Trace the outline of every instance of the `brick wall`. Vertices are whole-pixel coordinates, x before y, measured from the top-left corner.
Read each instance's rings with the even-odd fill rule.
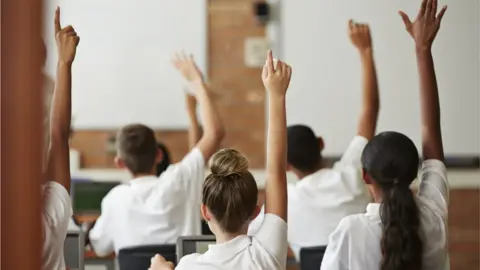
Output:
[[[245,38],[252,36],[265,36],[265,28],[255,24],[252,8],[253,0],[209,0],[208,30],[209,58],[209,82],[215,95],[215,102],[225,124],[227,133],[223,145],[235,148],[246,154],[254,168],[263,168],[264,158],[265,122],[265,95],[260,76],[261,69],[253,68],[247,68],[244,63],[243,49]],[[80,151],[82,158],[82,167],[94,168],[114,167],[112,154],[107,153],[107,140],[116,132],[112,130],[88,131],[83,129],[75,132],[72,141],[72,147]],[[157,134],[160,141],[167,145],[175,162],[184,156],[188,149],[186,131],[157,130]]]
[[[238,149],[247,155],[253,168],[262,168],[264,164],[265,132],[265,97],[260,75],[261,70],[248,68],[243,63],[244,39],[250,36],[265,36],[264,28],[256,25],[252,14],[251,3],[255,0],[209,0],[208,30],[209,54],[209,80],[213,91],[217,94],[215,101],[227,128],[227,135],[223,144]],[[479,190],[454,190],[451,195],[449,227],[452,270],[471,270],[480,268],[479,228],[480,212]],[[82,167],[93,168],[113,167],[113,155],[106,152],[108,139],[116,132],[112,130],[88,131],[83,130],[75,132],[72,142],[72,147],[80,151],[82,156]],[[187,151],[187,136],[186,131],[179,131],[157,130],[157,138],[168,146],[174,161],[178,161]]]

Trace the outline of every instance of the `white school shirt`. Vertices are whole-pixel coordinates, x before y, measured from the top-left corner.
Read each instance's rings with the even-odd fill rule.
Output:
[[[279,217],[273,214],[266,214],[263,222],[257,233],[253,236],[241,235],[225,243],[210,245],[207,251],[203,254],[191,254],[181,258],[175,270],[188,270],[192,269],[199,270],[236,270],[240,269],[245,270],[281,270],[286,269],[286,264],[288,247],[287,238],[287,225],[285,221]]]
[[[120,249],[134,246],[158,244],[175,244],[178,236],[201,235],[201,218],[200,213],[201,191],[204,175],[205,160],[200,150],[196,147],[179,163],[171,165],[159,177],[149,176],[133,179],[129,183],[120,185],[111,190],[102,201],[101,214],[89,235],[90,243],[97,255],[104,256],[113,252],[118,253]]]
[[[449,269],[447,245],[447,222],[449,191],[445,164],[438,160],[428,160],[423,162],[421,173],[421,182],[415,199],[419,209],[420,219],[420,234],[423,244],[423,270],[438,270]],[[348,216],[342,220],[336,230],[330,237],[330,241],[323,259],[321,270],[327,270],[367,269],[372,270],[379,269],[382,256],[380,244],[382,235],[382,225],[379,214],[380,204],[372,203],[367,206],[366,214]]]
[[[362,152],[368,142],[366,138],[359,136],[355,136],[342,157],[331,169],[322,169],[305,177],[295,184],[288,184],[288,242],[298,261],[301,248],[327,245],[329,236],[335,229],[342,218],[352,214],[364,213],[367,205],[371,200],[369,193],[361,177],[361,164],[360,160]],[[260,215],[249,226],[249,234],[255,233],[264,216]]]
[[[63,252],[64,248],[64,244],[70,220],[73,214],[71,200],[67,191],[61,184],[51,181],[42,186],[42,195],[45,202],[42,215],[43,234],[42,265],[42,270],[66,270]]]

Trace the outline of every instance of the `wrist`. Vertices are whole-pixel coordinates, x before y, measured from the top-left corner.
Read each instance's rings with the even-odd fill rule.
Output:
[[[59,60],[58,61],[57,65],[61,67],[71,67],[73,62],[74,61]]]
[[[416,45],[415,50],[417,55],[420,55],[431,54],[431,46],[423,45]]]
[[[275,91],[268,91],[268,97],[270,100],[281,101],[286,99],[286,91],[279,93]]]

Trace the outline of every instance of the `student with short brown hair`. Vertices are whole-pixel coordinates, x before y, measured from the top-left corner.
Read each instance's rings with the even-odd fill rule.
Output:
[[[174,244],[179,236],[201,235],[201,217],[198,209],[201,203],[201,189],[204,177],[205,164],[217,149],[224,135],[224,128],[216,109],[210,97],[210,93],[192,57],[181,54],[174,61],[175,66],[195,90],[195,96],[200,106],[201,115],[204,122],[204,131],[202,137],[185,157],[178,163],[170,165],[164,172],[157,176],[157,164],[162,161],[162,152],[157,146],[154,131],[150,128],[141,124],[134,124],[125,126],[118,132],[116,144],[117,155],[114,161],[118,167],[128,170],[132,176],[132,180],[111,190],[102,201],[101,215],[89,233],[90,244],[98,256],[107,255],[113,252],[118,253],[120,249],[142,245],[161,244]]]
[[[248,225],[258,215],[260,208],[257,204],[258,192],[256,182],[249,170],[247,159],[237,151],[232,149],[224,149],[217,152],[211,159],[211,174],[206,178],[203,188],[201,212],[216,237],[217,244],[209,246],[209,250],[203,254],[192,254],[184,257],[178,262],[177,270],[188,269],[285,269],[288,246],[287,239],[287,196],[286,173],[286,101],[285,97],[291,77],[291,67],[279,60],[275,69],[271,50],[263,70],[262,78],[267,91],[269,105],[267,147],[267,183],[265,191],[266,203],[264,221],[256,234],[251,236],[247,235]],[[167,262],[160,256],[155,256],[152,260],[151,270],[172,269],[173,265]]]

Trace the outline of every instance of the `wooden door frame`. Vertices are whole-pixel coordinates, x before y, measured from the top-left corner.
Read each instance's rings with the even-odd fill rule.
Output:
[[[0,155],[1,165],[0,169],[1,197],[1,269],[8,270],[41,270],[42,231],[41,220],[42,203],[40,187],[43,181],[41,155],[42,149],[43,97],[42,86],[43,78],[41,70],[43,60],[41,56],[42,16],[43,5],[41,0],[1,0],[1,104],[0,111],[1,120]]]

